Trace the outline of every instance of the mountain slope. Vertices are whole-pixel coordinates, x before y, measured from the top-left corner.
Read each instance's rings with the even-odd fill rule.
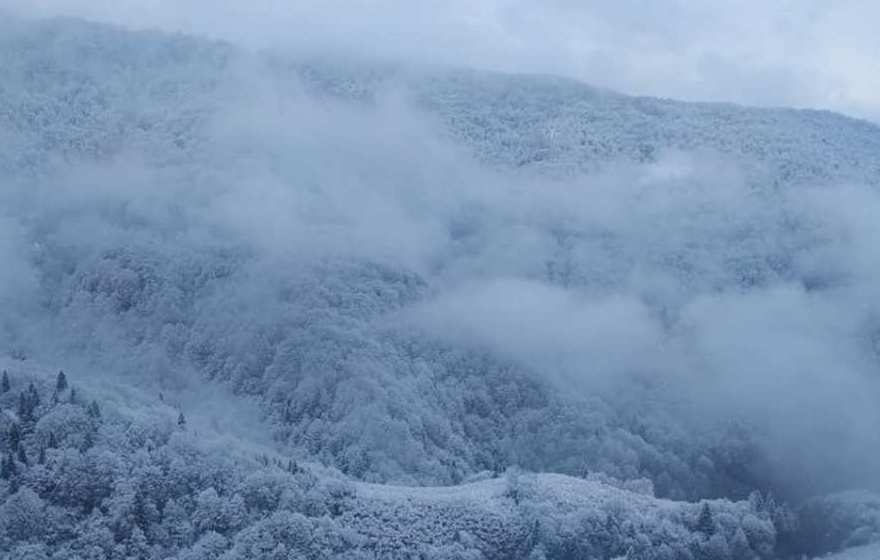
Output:
[[[498,164],[573,172],[618,159],[649,161],[668,148],[716,150],[761,167],[774,184],[861,182],[876,185],[880,179],[877,125],[823,111],[745,108],[734,105],[687,103],[651,98],[634,98],[553,77],[514,76],[440,68],[426,69],[363,61],[291,59],[273,55],[262,60],[280,86],[367,103],[393,89],[411,89],[419,105],[439,115],[453,137],[471,147],[480,157]],[[149,32],[133,33],[72,20],[23,23],[12,20],[4,24],[4,127],[27,137],[24,154],[6,150],[23,158],[19,164],[32,163],[41,150],[106,156],[133,143],[141,148],[192,149],[203,139],[196,132],[207,116],[227,99],[220,94],[230,79],[248,79],[240,63],[251,56],[229,45]]]
[[[469,546],[443,519],[489,520],[485,542],[512,512],[499,479],[448,489],[409,490],[369,486],[374,483],[448,486],[518,466],[528,471],[581,476],[522,475],[537,488],[534,506],[556,524],[541,546],[550,557],[593,553],[578,548],[597,519],[562,519],[568,500],[589,512],[608,491],[637,511],[675,512],[665,538],[692,552],[703,546],[683,518],[697,508],[614,492],[593,482],[605,478],[634,488],[650,484],[663,499],[744,498],[757,489],[797,500],[853,486],[875,486],[878,442],[876,261],[880,129],[869,123],[821,112],[760,109],[633,98],[559,79],[247,52],[230,45],[152,32],[133,32],[69,20],[0,22],[0,258],[7,266],[0,274],[0,344],[15,360],[61,364],[71,375],[165,396],[189,415],[214,401],[223,425],[249,424],[284,456],[338,467],[367,504],[344,522],[377,542],[386,506],[400,529],[389,550],[431,544],[452,558],[528,541],[538,549],[532,517],[488,546]],[[650,558],[645,540],[612,550]],[[724,546],[739,540],[736,523],[724,517]],[[214,385],[230,389],[247,407],[213,395]],[[227,535],[199,546],[234,548]],[[768,556],[769,528],[753,549]],[[717,502],[736,519],[746,506]],[[650,521],[649,542],[664,533]],[[253,528],[248,539],[272,538]],[[445,541],[425,541],[437,529]]]
[[[11,386],[0,395],[3,429],[8,434],[13,421],[18,435],[14,441],[5,438],[0,513],[0,550],[6,558],[63,558],[77,555],[96,558],[287,558],[408,558],[417,553],[428,558],[526,558],[540,553],[552,558],[583,554],[634,554],[644,558],[658,547],[668,556],[734,545],[733,559],[767,556],[776,536],[767,512],[752,504],[717,501],[706,505],[670,502],[592,481],[562,476],[509,473],[504,477],[445,488],[411,488],[359,483],[313,465],[298,463],[271,452],[253,455],[229,453],[229,447],[245,449],[233,439],[200,427],[203,418],[174,419],[176,411],[166,405],[143,400],[136,408],[130,399],[125,410],[99,403],[73,379],[51,391],[53,376],[36,366],[23,368],[13,363],[8,371]],[[37,396],[37,406],[16,413],[12,409],[20,394]],[[712,513],[710,529],[698,522],[702,506]]]

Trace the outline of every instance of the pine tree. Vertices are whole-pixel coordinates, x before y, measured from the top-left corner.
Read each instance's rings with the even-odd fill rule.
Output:
[[[14,462],[12,458],[11,454],[5,454],[0,465],[0,479],[8,480],[14,475],[16,470]]]
[[[57,448],[57,439],[54,432],[50,432],[48,441],[47,446],[50,448]]]
[[[94,419],[97,420],[101,419],[101,414],[99,404],[94,399],[89,406],[87,410],[87,414]]]
[[[704,502],[696,523],[696,530],[705,536],[708,537],[714,534],[715,530],[715,526],[713,517],[711,511],[707,502]]]
[[[69,399],[69,403],[72,404],[77,404],[78,400],[78,396],[75,387],[71,387],[70,392]]]
[[[81,451],[86,451],[94,446],[94,432],[90,429],[86,431],[83,442]]]
[[[7,441],[9,446],[12,451],[17,451],[20,444],[21,438],[21,432],[18,423],[12,423],[7,433]]]
[[[25,465],[29,465],[29,461],[24,446],[19,446],[18,449],[17,457],[19,462]]]
[[[7,460],[9,472],[9,479],[13,479],[17,477],[18,473],[18,467],[12,455],[8,453]]]
[[[139,491],[137,491],[134,496],[134,501],[132,515],[133,513],[134,522],[137,527],[144,528],[149,525],[146,513],[147,510],[143,493]]]
[[[29,407],[29,401],[26,393],[22,391],[19,396],[17,411],[17,415],[21,421],[26,421],[30,419],[31,410]]]
[[[38,457],[38,464],[41,465],[45,465],[46,461],[46,448],[44,447],[40,447]]]
[[[294,419],[292,404],[292,399],[288,399],[285,406],[284,415],[284,421],[287,423],[292,423]]]
[[[34,413],[40,402],[39,395],[33,383],[31,383],[26,391],[20,393],[17,413],[21,420],[26,421],[31,421],[35,420]]]
[[[56,392],[61,393],[67,389],[68,385],[65,373],[64,374],[63,370],[58,373],[56,380]]]
[[[33,383],[30,383],[28,387],[28,399],[31,410],[35,409],[40,403],[39,394],[36,388]]]
[[[127,549],[127,558],[150,558],[150,548],[146,537],[142,529],[136,526],[132,531],[127,543],[126,551]]]
[[[756,556],[751,549],[749,542],[742,528],[740,526],[736,531],[730,544],[731,554],[733,558],[751,558]]]
[[[185,428],[186,424],[186,420],[184,414],[181,412],[178,417],[177,423],[180,428]]]
[[[11,386],[7,370],[3,370],[2,375],[2,380],[0,380],[0,394],[3,394],[9,392],[11,388]]]
[[[14,458],[11,453],[6,455],[7,471],[8,473],[7,480],[11,479],[17,476],[18,472],[18,468]]]

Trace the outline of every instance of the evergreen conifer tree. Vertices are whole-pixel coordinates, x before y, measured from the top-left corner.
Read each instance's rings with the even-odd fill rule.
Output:
[[[715,528],[714,520],[710,509],[708,503],[704,502],[697,520],[696,526],[696,530],[705,536],[708,537],[714,534]]]
[[[56,391],[60,393],[67,389],[68,385],[65,373],[63,371],[59,371],[56,380]]]

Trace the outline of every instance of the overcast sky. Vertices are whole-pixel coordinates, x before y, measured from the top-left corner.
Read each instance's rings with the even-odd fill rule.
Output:
[[[723,100],[750,104],[819,107],[880,120],[880,36],[875,27],[880,18],[880,1],[865,0],[433,0],[0,0],[0,6],[28,15],[73,15],[139,27],[157,27],[212,35],[259,47],[343,50],[504,70],[561,74],[628,93],[696,100]]]

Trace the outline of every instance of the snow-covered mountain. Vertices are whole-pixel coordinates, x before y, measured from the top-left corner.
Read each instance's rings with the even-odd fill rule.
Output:
[[[390,92],[402,93],[440,118],[449,134],[487,161],[501,165],[570,173],[620,160],[652,161],[667,149],[719,151],[769,175],[773,185],[856,182],[874,185],[880,182],[880,145],[875,124],[824,111],[749,108],[719,103],[687,103],[655,98],[631,97],[552,76],[507,75],[447,68],[423,68],[364,60],[257,55],[270,76],[254,74],[252,80],[266,79],[283,92],[300,91],[368,103]],[[180,150],[200,140],[199,127],[226,100],[222,86],[248,77],[242,60],[253,57],[229,45],[149,32],[134,33],[65,19],[36,23],[4,22],[3,44],[4,124],[15,131],[22,151],[5,150],[4,157],[19,156],[18,164],[35,163],[43,150],[105,157],[149,137],[150,144],[167,143],[167,150]]]
[[[54,375],[37,367],[7,363],[11,387],[0,395],[4,428],[23,425],[11,474],[4,474],[4,499],[0,527],[7,558],[85,557],[102,558],[149,558],[158,557],[246,559],[257,558],[408,558],[414,555],[429,558],[577,557],[597,554],[660,558],[721,551],[736,558],[769,554],[775,541],[774,506],[754,498],[748,502],[708,501],[696,504],[655,499],[647,486],[627,485],[611,479],[581,479],[561,475],[509,472],[502,476],[449,487],[409,487],[362,483],[309,463],[298,463],[267,449],[248,455],[239,451],[256,447],[204,423],[204,417],[181,417],[175,408],[130,391],[125,399],[111,397],[100,404],[72,378],[60,389]],[[18,391],[41,396],[35,411],[14,412]]]
[[[877,261],[874,249],[880,214],[880,127],[830,113],[634,98],[567,80],[360,60],[248,52],[228,44],[154,32],[135,32],[71,20],[0,22],[0,181],[0,342],[12,386],[2,394],[5,472],[0,543],[14,557],[260,558],[379,557],[484,558],[770,558],[822,553],[878,540],[876,504],[879,435]],[[58,368],[77,380],[82,396],[53,389]],[[833,518],[838,528],[818,538],[802,528]],[[858,501],[838,491],[860,488]]]

